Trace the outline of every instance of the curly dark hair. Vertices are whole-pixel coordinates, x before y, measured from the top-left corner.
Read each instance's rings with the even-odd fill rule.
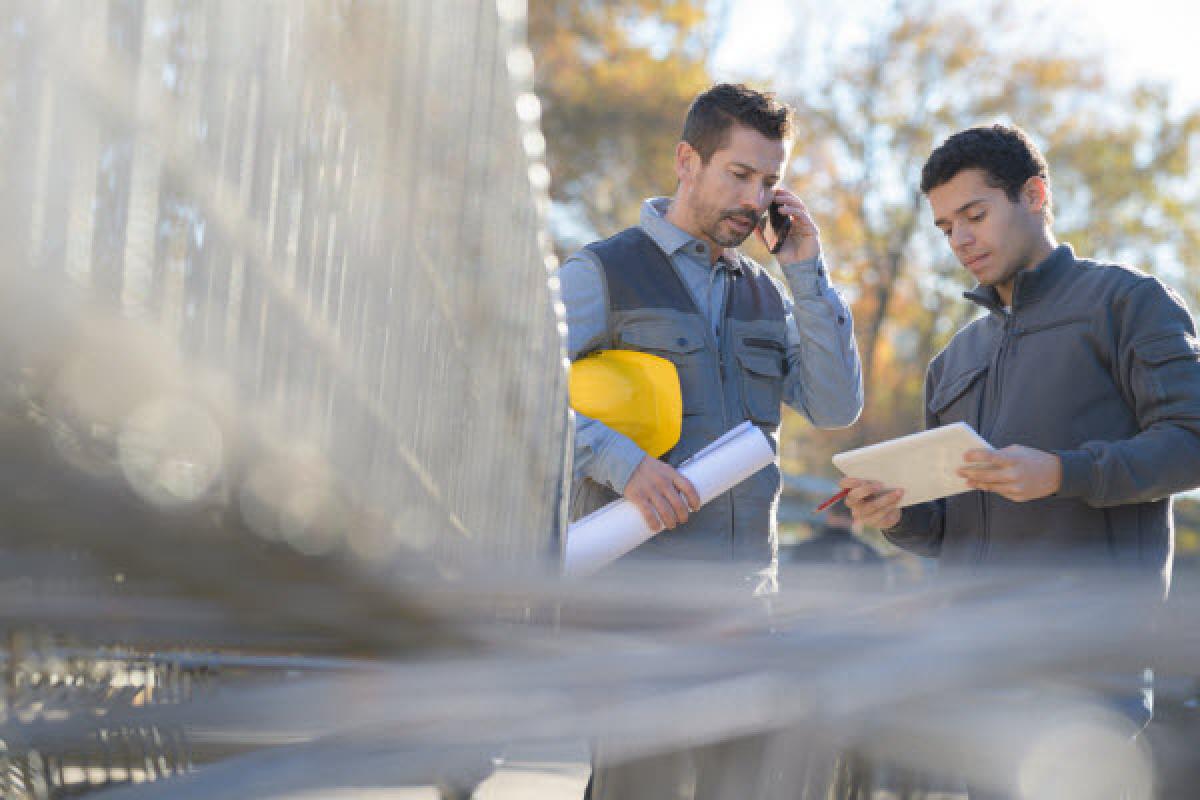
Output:
[[[698,152],[704,164],[708,163],[714,153],[728,143],[732,126],[736,122],[752,129],[773,140],[791,139],[794,113],[790,107],[778,101],[773,93],[754,90],[742,84],[721,83],[713,86],[696,97],[690,107],[684,123],[682,139]]]
[[[995,125],[972,127],[953,134],[933,151],[922,168],[920,191],[926,194],[931,190],[950,181],[961,171],[974,168],[981,169],[989,186],[1004,190],[1010,202],[1017,202],[1022,186],[1033,176],[1041,177],[1049,186],[1049,179],[1047,163],[1039,150],[1024,131],[1016,126]],[[1048,221],[1051,217],[1050,204],[1044,209]]]

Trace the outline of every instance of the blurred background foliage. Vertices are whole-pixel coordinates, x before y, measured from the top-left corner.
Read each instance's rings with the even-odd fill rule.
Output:
[[[920,167],[933,146],[956,129],[1001,121],[1023,126],[1041,146],[1050,164],[1058,238],[1086,256],[1122,261],[1157,275],[1183,293],[1194,312],[1200,293],[1200,171],[1200,109],[1173,104],[1167,84],[1114,81],[1099,42],[1077,44],[1070,31],[1031,20],[1008,3],[972,4],[898,0],[845,36],[822,24],[817,5],[797,0],[793,41],[764,65],[748,54],[746,75],[715,71],[713,58],[735,12],[730,0],[530,0],[530,36],[548,146],[555,240],[560,255],[635,222],[642,198],[673,192],[672,153],[689,99],[715,80],[740,80],[777,93],[797,110],[797,135],[787,180],[805,199],[821,226],[823,245],[839,286],[853,305],[866,378],[867,404],[860,423],[844,431],[817,431],[790,411],[784,427],[783,466],[793,473],[835,477],[831,453],[919,428],[924,366],[978,310],[960,296],[970,283],[933,226],[918,188]],[[1195,556],[1200,545],[1200,503],[1184,497],[1179,504],[1180,554]],[[767,255],[751,245],[749,254],[767,264]]]

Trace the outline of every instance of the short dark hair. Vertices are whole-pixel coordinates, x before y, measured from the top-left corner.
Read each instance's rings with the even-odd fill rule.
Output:
[[[721,83],[713,86],[696,97],[690,107],[685,120],[682,139],[700,154],[703,163],[707,164],[715,152],[728,144],[731,128],[735,122],[755,130],[769,139],[778,140],[790,139],[792,135],[793,113],[791,108],[777,100],[774,93],[757,91],[742,84]]]
[[[1010,202],[1017,202],[1021,189],[1030,177],[1037,176],[1049,183],[1048,166],[1042,154],[1024,131],[1016,126],[994,125],[968,128],[950,136],[932,152],[922,169],[920,189],[924,194],[950,181],[963,170],[976,168],[983,171],[987,185],[1004,190]],[[1050,219],[1050,208],[1048,203],[1044,214]]]

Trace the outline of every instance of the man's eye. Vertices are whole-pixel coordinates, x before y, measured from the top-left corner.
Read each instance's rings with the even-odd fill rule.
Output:
[[[969,216],[968,219],[970,222],[977,223],[983,220],[986,215],[984,212],[982,212],[975,215]]]
[[[733,174],[736,179],[741,180],[745,180],[749,178],[749,174],[742,172],[734,172]]]

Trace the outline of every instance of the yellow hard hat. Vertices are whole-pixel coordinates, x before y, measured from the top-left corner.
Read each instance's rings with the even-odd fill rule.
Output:
[[[580,413],[597,420],[629,437],[651,456],[657,458],[672,448],[681,436],[682,402],[679,380],[674,364],[658,356],[632,350],[608,350],[589,355],[574,362],[571,367],[568,386],[571,407]]]

